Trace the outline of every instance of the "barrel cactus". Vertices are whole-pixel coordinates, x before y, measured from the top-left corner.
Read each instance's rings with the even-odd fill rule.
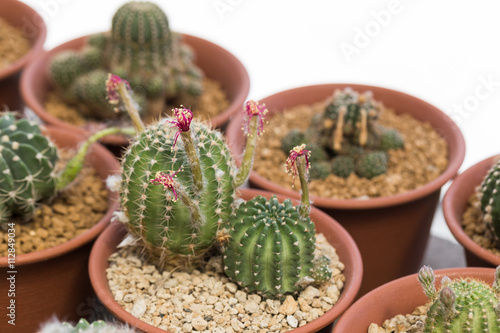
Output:
[[[113,324],[100,320],[95,321],[91,323],[84,319],[80,319],[76,325],[73,325],[67,322],[61,322],[57,320],[52,320],[44,324],[40,329],[39,333],[134,333],[135,330],[125,325]]]
[[[419,272],[418,277],[419,281],[423,287],[425,294],[430,298],[431,302],[426,315],[426,321],[420,328],[420,332],[431,333],[445,332],[456,333],[462,332],[479,333],[489,332],[490,333],[500,333],[500,265],[495,272],[495,278],[493,286],[488,286],[483,282],[469,278],[453,280],[453,281],[446,277],[443,279],[441,289],[437,292],[434,285],[435,275],[430,267],[424,266]]]
[[[105,130],[94,135],[82,146],[80,150],[68,163],[62,171],[56,173],[56,165],[59,158],[57,149],[50,139],[42,134],[39,125],[24,119],[16,120],[14,112],[7,112],[0,116],[0,177],[0,224],[7,222],[12,215],[20,215],[27,221],[31,219],[38,202],[48,200],[54,196],[58,190],[64,189],[76,176],[83,166],[83,161],[90,144],[107,134],[120,133],[127,130],[119,130],[114,128]]]
[[[489,171],[483,181],[478,190],[478,196],[483,216],[483,220],[487,227],[496,246],[500,248],[500,160],[498,160]]]
[[[302,202],[296,208],[288,198],[281,204],[275,195],[268,200],[260,196],[241,204],[229,220],[231,227],[229,242],[224,252],[224,268],[227,276],[249,292],[257,292],[265,297],[278,298],[286,294],[298,293],[307,281],[312,282],[315,276],[317,280],[322,281],[330,279],[332,274],[328,266],[329,262],[321,258],[318,262],[314,262],[315,238],[315,226],[309,217],[310,203],[307,186],[307,170],[309,166],[309,153],[304,144],[293,148],[287,161],[287,170],[294,175],[298,175],[301,183],[302,193]]]
[[[248,117],[247,130],[248,135],[247,146],[241,167],[237,169],[222,134],[202,123],[194,120],[191,110],[181,107],[174,110],[174,118],[166,118],[145,128],[132,104],[126,101],[130,99],[125,82],[115,76],[110,76],[108,83],[125,103],[139,134],[126,152],[122,162],[122,177],[115,184],[120,193],[122,211],[117,216],[126,223],[132,235],[139,239],[154,263],[161,267],[168,263],[176,265],[195,264],[210,250],[222,232],[233,209],[236,188],[246,180],[252,165],[254,151],[258,136],[262,132],[263,118],[267,110],[264,106],[252,101],[247,102],[244,109]],[[116,96],[111,94],[110,100],[115,100]]]
[[[86,46],[79,52],[71,51],[58,54],[51,61],[49,72],[52,80],[64,99],[83,108],[86,115],[101,119],[116,117],[113,107],[108,104],[102,90],[108,72],[116,73],[129,81],[136,95],[136,99],[144,101],[146,111],[144,117],[155,120],[163,111],[166,99],[177,99],[191,106],[195,105],[203,90],[202,82],[203,76],[201,71],[193,62],[193,51],[181,42],[180,35],[170,31],[168,19],[160,7],[150,2],[128,2],[118,9],[112,20],[111,32],[93,35],[89,38]]]

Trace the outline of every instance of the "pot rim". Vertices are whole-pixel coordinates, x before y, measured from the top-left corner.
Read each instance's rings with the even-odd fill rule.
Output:
[[[44,122],[66,128],[82,134],[88,135],[88,131],[82,128],[66,122],[48,113],[45,108],[42,101],[38,99],[35,93],[35,86],[37,85],[33,79],[37,75],[47,75],[47,70],[46,65],[51,57],[60,52],[67,49],[68,44],[77,43],[83,43],[91,34],[72,39],[49,50],[44,52],[31,63],[27,67],[23,72],[20,80],[21,94],[27,106],[35,112]],[[234,74],[239,77],[241,83],[241,87],[236,95],[226,109],[215,117],[210,120],[213,127],[217,127],[221,126],[228,121],[230,117],[240,109],[248,95],[250,87],[250,79],[247,71],[239,59],[226,49],[205,39],[182,33],[182,37],[184,42],[189,45],[193,41],[206,43],[208,47],[218,50],[221,54],[225,54],[227,59],[227,63],[234,67]],[[113,135],[100,141],[109,144],[119,144],[123,145],[127,144],[128,139],[118,135]]]
[[[449,148],[451,142],[456,142],[456,152],[453,156],[449,156],[449,162],[447,168],[438,177],[426,184],[415,189],[402,193],[385,197],[372,198],[367,200],[345,199],[333,199],[311,195],[311,200],[315,206],[323,208],[330,208],[342,210],[355,209],[367,209],[380,208],[394,206],[417,200],[439,190],[442,186],[456,175],[465,157],[465,140],[460,130],[450,117],[433,105],[411,95],[392,89],[376,86],[346,83],[332,83],[330,84],[319,84],[299,87],[282,91],[264,98],[260,101],[265,104],[268,100],[278,98],[284,95],[291,95],[300,94],[304,91],[319,88],[331,87],[332,93],[336,88],[351,87],[357,91],[368,90],[377,90],[400,95],[425,105],[428,111],[437,115],[443,128],[449,128],[452,136],[446,139]],[[298,192],[290,190],[268,180],[256,172],[252,170],[249,178],[250,182],[255,184],[260,188],[273,192],[285,194],[287,196],[296,198],[299,196]],[[243,115],[239,114],[231,120],[227,130],[227,135],[230,146],[241,137],[240,131]],[[231,149],[233,156],[239,162],[242,160],[240,154],[236,153]]]
[[[337,238],[342,241],[346,250],[346,258],[340,258],[343,263],[347,266],[349,260],[352,264],[352,275],[347,290],[345,285],[336,304],[329,310],[317,319],[301,327],[291,330],[290,332],[298,333],[315,332],[326,326],[342,315],[353,302],[360,288],[363,274],[363,268],[361,255],[357,246],[350,234],[336,221],[331,217],[317,208],[311,207],[311,215],[315,216],[314,220],[329,221],[326,225],[338,234]],[[116,316],[131,325],[140,329],[152,332],[169,332],[148,324],[133,316],[119,305],[114,299],[109,288],[105,273],[99,272],[98,267],[101,260],[101,247],[112,247],[116,251],[116,245],[109,242],[109,237],[116,234],[125,235],[126,231],[122,223],[114,222],[98,237],[91,251],[89,263],[89,273],[92,285],[97,295],[106,308]],[[242,195],[246,195],[253,197],[260,194],[270,196],[275,194],[266,191],[251,189],[240,189],[238,190]],[[278,194],[280,201],[286,199],[286,197]],[[298,204],[298,200],[292,199],[294,204]],[[337,250],[338,247],[331,243]]]
[[[19,72],[28,64],[34,59],[39,52],[43,52],[43,46],[45,42],[47,34],[47,29],[44,21],[42,17],[32,8],[26,4],[22,2],[15,0],[2,0],[0,7],[1,6],[9,7],[14,5],[19,7],[23,9],[16,12],[25,16],[27,12],[32,17],[36,17],[39,23],[37,27],[39,30],[37,35],[34,41],[31,45],[30,50],[24,55],[8,66],[0,70],[0,81]]]
[[[467,200],[474,192],[476,187],[480,185],[481,181],[475,184],[471,187],[466,185],[466,181],[471,178],[484,178],[486,174],[484,171],[485,169],[489,170],[496,161],[500,159],[500,155],[495,155],[482,160],[469,168],[457,177],[452,183],[444,197],[442,203],[445,220],[451,232],[460,244],[480,258],[496,266],[500,265],[500,257],[482,247],[471,239],[464,231],[461,224],[464,211],[458,212],[458,206],[465,202],[461,201],[456,198],[459,193],[466,193]],[[467,207],[467,201],[464,206]]]
[[[98,236],[105,228],[111,219],[114,212],[118,208],[119,200],[118,194],[108,190],[108,208],[104,216],[93,226],[88,230],[74,238],[62,244],[57,245],[53,247],[38,251],[17,255],[15,257],[15,265],[16,267],[45,261],[57,257],[61,256],[74,250],[90,242]],[[100,157],[100,161],[96,161],[91,164],[109,164],[110,175],[120,171],[120,165],[114,156],[105,148],[97,143],[93,143],[92,152],[96,155]],[[45,126],[49,136],[53,134],[64,135],[72,137],[78,140],[84,139],[84,138],[65,129],[52,126]],[[8,257],[0,257],[0,267],[8,267]]]

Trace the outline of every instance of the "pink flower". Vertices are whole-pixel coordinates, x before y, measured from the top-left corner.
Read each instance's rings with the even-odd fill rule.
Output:
[[[106,85],[107,97],[110,104],[118,104],[119,102],[119,85],[123,83],[130,92],[131,89],[129,83],[125,80],[120,78],[119,76],[109,73],[108,78],[106,82]]]
[[[257,135],[262,135],[263,131],[265,116],[268,110],[264,104],[260,104],[257,102],[252,100],[248,100],[245,104],[243,111],[245,115],[244,131],[248,134],[250,129],[250,122],[253,117],[256,116],[258,117],[258,128]]]
[[[174,202],[177,201],[177,194],[175,188],[175,182],[174,178],[176,174],[180,171],[180,169],[174,173],[172,172],[169,174],[162,172],[157,172],[154,179],[150,180],[151,183],[155,185],[163,185],[165,189],[166,188],[167,188],[171,189],[174,195]]]
[[[294,180],[298,173],[296,162],[296,161],[299,156],[305,156],[306,168],[307,171],[310,167],[309,157],[310,155],[310,151],[305,149],[306,145],[302,143],[302,145],[294,147],[290,152],[285,164],[286,171],[289,175],[293,175]]]
[[[176,120],[168,121],[167,122],[172,124],[175,125],[173,126],[178,128],[178,132],[177,130],[174,141],[174,147],[176,143],[179,136],[181,132],[186,132],[190,130],[190,125],[193,118],[193,114],[191,110],[183,107],[181,105],[181,108],[177,108],[173,109]]]

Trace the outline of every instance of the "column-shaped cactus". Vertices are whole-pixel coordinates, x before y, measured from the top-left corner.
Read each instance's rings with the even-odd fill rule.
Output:
[[[264,106],[252,101],[246,103],[244,110],[249,117],[248,133],[249,137],[241,168],[237,169],[222,134],[195,120],[190,110],[182,107],[174,110],[174,117],[165,119],[146,127],[142,125],[128,93],[127,84],[123,80],[116,86],[117,76],[110,76],[109,85],[116,87],[109,91],[117,93],[133,120],[140,133],[126,152],[122,164],[123,171],[122,178],[119,182],[122,212],[118,215],[127,225],[133,235],[139,238],[153,261],[161,267],[168,262],[181,265],[196,262],[214,245],[218,234],[222,232],[232,211],[236,188],[245,181],[251,168],[257,137],[261,132],[263,124],[262,119],[267,110]],[[110,100],[114,101],[117,95],[111,95]]]
[[[487,228],[490,232],[491,237],[496,246],[500,248],[500,159],[491,168],[484,179],[478,190],[478,196],[483,216],[484,224],[485,222]]]
[[[302,189],[302,202],[296,208],[288,198],[281,204],[275,195],[268,200],[260,196],[241,204],[229,220],[231,227],[229,242],[224,252],[224,257],[225,272],[228,277],[250,292],[257,292],[266,297],[280,297],[284,295],[299,292],[307,282],[311,283],[315,279],[322,281],[330,279],[332,273],[328,265],[328,261],[322,258],[316,265],[314,261],[315,239],[315,227],[309,216],[310,204],[307,186],[307,170],[309,166],[309,153],[304,144],[293,148],[287,162],[287,170],[295,177],[298,173]]]
[[[421,328],[421,332],[430,333],[446,332],[455,333],[469,332],[472,333],[500,333],[500,267],[497,267],[493,286],[488,286],[483,282],[469,278],[453,280],[453,281],[448,278],[443,278],[441,289],[437,292],[434,283],[434,273],[430,267],[425,266],[419,271],[418,278],[426,294],[432,302],[426,314],[426,320],[424,324]]]

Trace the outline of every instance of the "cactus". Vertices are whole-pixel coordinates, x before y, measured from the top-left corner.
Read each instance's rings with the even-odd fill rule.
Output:
[[[84,319],[80,319],[75,326],[67,322],[61,322],[57,320],[52,320],[44,324],[38,333],[133,333],[136,331],[128,326],[122,325],[116,325],[104,322],[105,321],[99,320],[95,321],[91,323]]]
[[[331,163],[331,172],[335,175],[339,177],[345,178],[349,177],[350,174],[354,172],[355,165],[354,160],[351,156],[345,156],[341,155],[334,158]]]
[[[0,174],[0,224],[8,221],[11,215],[22,215],[26,221],[31,218],[39,201],[46,201],[55,195],[57,191],[65,188],[76,176],[83,166],[83,161],[89,145],[105,135],[124,131],[116,129],[109,129],[95,134],[82,146],[80,150],[61,172],[57,173],[55,169],[58,158],[58,151],[50,139],[42,134],[38,125],[25,119],[17,120],[12,112],[6,112],[0,118],[0,170],[3,170]]]
[[[297,129],[291,129],[287,134],[287,135],[282,138],[281,143],[281,147],[283,152],[288,155],[291,150],[296,146],[299,145],[306,140],[304,133]]]
[[[398,131],[393,129],[383,129],[381,132],[379,140],[378,149],[384,150],[385,151],[391,149],[400,149],[404,147],[404,141]]]
[[[420,329],[422,333],[457,332],[484,333],[482,332],[496,333],[500,333],[500,265],[495,272],[495,281],[492,287],[488,286],[483,282],[470,278],[451,280],[447,277],[443,278],[441,289],[437,292],[434,283],[434,273],[430,267],[425,266],[419,271],[418,278],[426,294],[430,299],[431,303],[427,311],[425,323]]]
[[[387,153],[379,151],[375,151],[373,152],[369,152],[359,157],[355,165],[355,171],[358,176],[370,179],[379,175],[386,173],[387,169]]]
[[[320,260],[317,265],[313,262],[315,246],[315,227],[309,217],[310,205],[307,183],[307,170],[309,166],[309,153],[304,144],[293,148],[287,161],[287,168],[288,172],[300,178],[302,193],[301,204],[296,208],[288,198],[281,204],[275,195],[268,200],[260,196],[241,204],[229,220],[231,227],[229,242],[224,252],[224,257],[225,272],[227,276],[249,292],[256,292],[266,297],[279,298],[286,294],[298,293],[303,287],[305,281],[313,282],[313,276],[322,281],[331,279],[331,270],[328,276],[328,263]]]
[[[478,196],[484,222],[496,247],[500,247],[500,159],[491,168],[484,179],[478,190]]]
[[[309,171],[310,178],[313,179],[324,179],[328,177],[332,172],[331,171],[331,164],[326,161],[321,161],[323,162],[318,162],[311,165],[311,167]]]
[[[108,83],[109,100],[114,101],[121,99],[131,117],[139,133],[134,142],[126,152],[122,162],[122,178],[119,182],[122,212],[118,215],[127,225],[132,235],[138,238],[153,262],[161,268],[168,264],[193,266],[201,260],[206,252],[212,248],[217,238],[222,232],[233,209],[233,202],[235,198],[235,189],[245,181],[251,168],[257,139],[262,132],[263,118],[267,110],[264,106],[252,101],[247,102],[244,109],[248,117],[247,130],[248,137],[246,150],[241,167],[237,170],[228,148],[221,133],[195,120],[191,111],[183,107],[174,109],[174,118],[168,118],[144,127],[131,100],[126,82],[115,76],[110,76]]]
[[[113,72],[128,80],[138,98],[145,101],[145,118],[150,119],[157,119],[164,109],[165,99],[179,99],[190,105],[195,105],[203,90],[202,83],[203,74],[199,68],[194,65],[192,51],[180,42],[180,36],[170,30],[168,20],[165,14],[157,5],[150,2],[129,2],[120,7],[113,17],[111,32],[90,36],[86,45],[80,52],[69,52],[58,54],[50,62],[50,76],[64,99],[69,103],[77,104],[85,108],[85,113],[96,118],[116,117],[101,90],[106,80],[106,73]],[[93,74],[94,70],[100,74]]]

